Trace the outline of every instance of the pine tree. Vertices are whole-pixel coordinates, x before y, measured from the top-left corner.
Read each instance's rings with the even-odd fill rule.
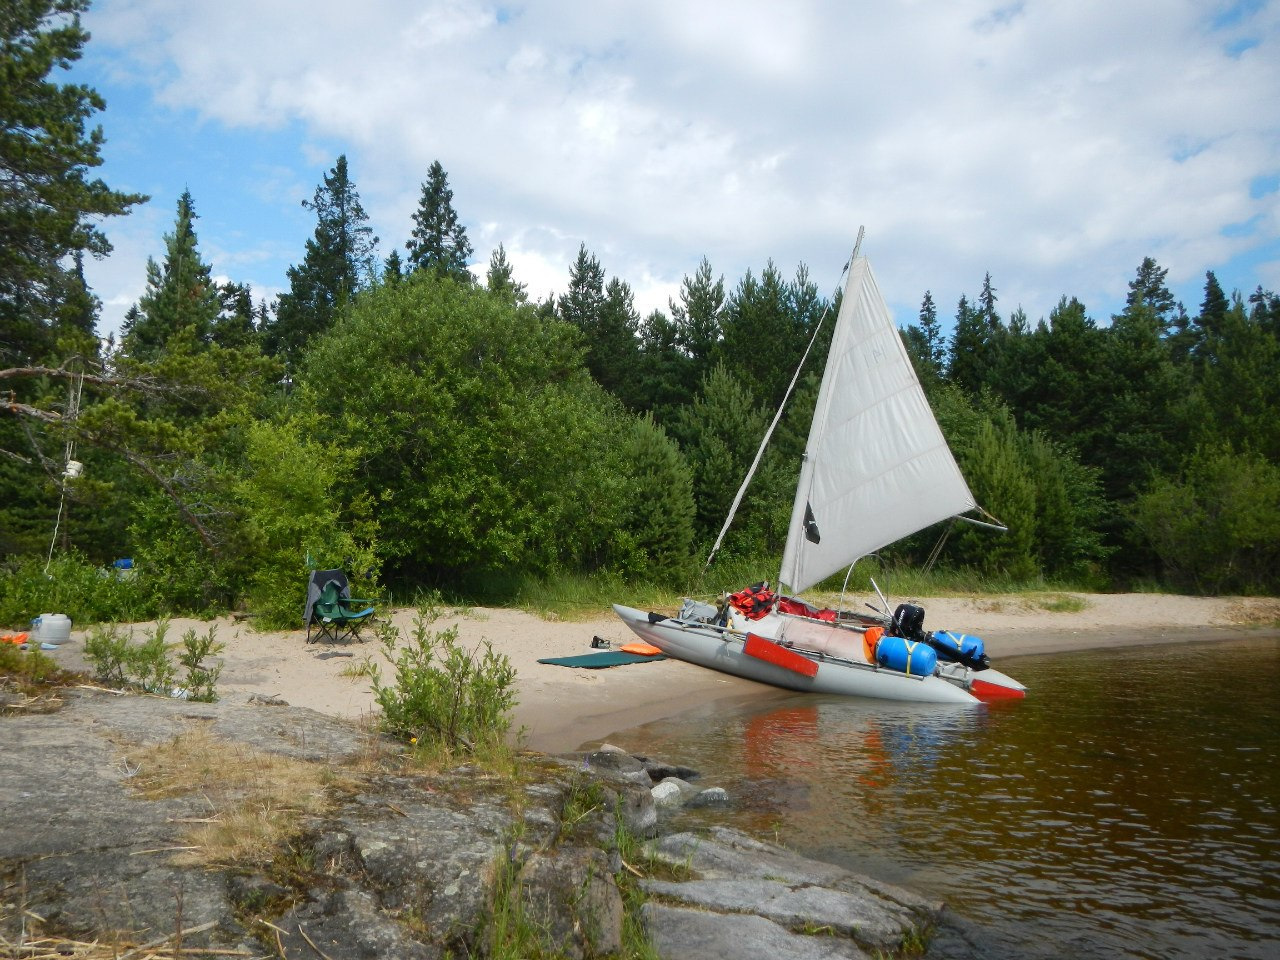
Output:
[[[664,312],[655,309],[643,322],[639,330],[640,364],[638,407],[651,413],[655,421],[666,425],[677,411],[692,400],[696,382],[692,378],[693,362],[680,347],[680,329]]]
[[[522,304],[528,301],[526,285],[515,281],[513,269],[507,258],[504,246],[500,243],[498,247],[492,252],[486,277],[486,285],[489,290],[514,304]]]
[[[769,260],[758,281],[749,270],[729,299],[724,312],[723,337],[716,351],[716,360],[731,366],[760,402],[770,409],[776,409],[782,400],[808,341],[804,320],[797,316],[794,289],[785,283],[773,263]]]
[[[264,345],[268,353],[296,361],[310,340],[330,329],[339,312],[347,306],[358,290],[368,286],[374,277],[377,239],[373,234],[355,186],[349,175],[346,156],[342,154],[316,191],[311,201],[302,201],[303,207],[316,213],[317,224],[313,237],[307,241],[303,262],[287,271],[291,289],[278,298],[275,319],[264,332]]]
[[[112,248],[97,224],[101,218],[123,215],[147,197],[113,191],[100,179],[87,180],[87,171],[103,163],[100,153],[104,140],[101,128],[85,129],[95,113],[104,109],[104,101],[94,89],[82,84],[59,84],[49,79],[55,68],[66,70],[78,59],[89,36],[79,21],[90,0],[27,0],[6,3],[0,15],[0,239],[0,364],[48,359],[53,345],[49,321],[77,285],[68,261],[85,253],[101,258]]]
[[[472,278],[467,266],[473,251],[465,231],[452,204],[453,194],[449,187],[446,173],[438,160],[433,162],[428,172],[428,179],[423,183],[419,206],[413,217],[415,225],[407,245],[410,271],[430,269],[462,282],[470,282]]]
[[[690,370],[695,384],[710,370],[717,345],[722,337],[723,314],[726,302],[723,276],[714,279],[710,262],[704,256],[692,277],[686,276],[682,282],[679,302],[669,301],[672,322],[676,330],[675,344],[691,362]]]
[[[1131,311],[1141,307],[1149,309],[1160,325],[1162,333],[1167,333],[1174,316],[1176,301],[1166,285],[1167,269],[1160,268],[1154,258],[1146,257],[1139,266],[1134,280],[1130,282],[1125,309]]]
[[[1212,338],[1220,335],[1231,305],[1213,271],[1207,271],[1203,299],[1197,323],[1202,339]]]
[[[382,282],[386,284],[394,284],[402,280],[404,276],[403,265],[398,250],[393,249],[386,260],[383,267],[382,274]]]
[[[608,281],[596,331],[588,345],[587,365],[596,381],[632,408],[639,406],[640,390],[638,382],[639,350],[638,332],[640,319],[635,309],[633,292],[627,283],[616,277]]]
[[[190,344],[208,344],[221,308],[218,286],[211,278],[211,267],[200,258],[194,222],[197,217],[190,191],[184,191],[178,202],[174,232],[165,236],[166,254],[163,264],[148,259],[146,289],[134,312],[127,315],[123,328],[123,346],[126,353],[139,360],[153,360],[162,354],[172,338],[180,336]]]
[[[573,325],[589,338],[598,325],[605,298],[605,273],[598,259],[587,251],[585,244],[581,244],[577,256],[570,268],[570,276],[567,291],[556,300],[556,312],[560,319]]]

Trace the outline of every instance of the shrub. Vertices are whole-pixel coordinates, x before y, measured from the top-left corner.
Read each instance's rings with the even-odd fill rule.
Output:
[[[99,680],[119,686],[133,685],[145,692],[169,695],[177,686],[177,668],[170,658],[169,644],[165,640],[168,623],[161,619],[139,644],[116,623],[96,628],[85,638],[85,654]],[[187,699],[208,702],[217,700],[215,686],[222,665],[206,666],[204,660],[220,652],[224,646],[215,640],[216,627],[211,626],[204,636],[199,636],[194,629],[188,630],[182,639],[183,650],[177,663],[185,669],[182,686]]]
[[[8,570],[0,570],[0,623],[11,628],[25,629],[34,617],[45,612],[65,613],[74,623],[93,623],[147,619],[155,615],[155,606],[146,595],[145,572],[129,578],[119,578],[114,572],[91,563],[79,554],[72,553],[54,558],[47,566],[43,558],[27,557]]]
[[[1136,527],[1146,536],[1164,565],[1165,575],[1179,588],[1208,593],[1272,593],[1280,586],[1280,467],[1255,454],[1238,454],[1229,450],[1204,450],[1193,457],[1181,478],[1158,478],[1138,500],[1134,509]]]
[[[472,751],[500,746],[510,726],[509,710],[515,705],[515,671],[506,655],[495,653],[487,640],[482,643],[483,652],[468,651],[459,644],[457,627],[432,632],[428,626],[438,618],[438,612],[429,606],[418,609],[410,641],[401,647],[399,629],[387,624],[381,629],[384,652],[395,668],[395,683],[384,683],[380,668],[372,663],[369,670],[376,699],[383,712],[383,725],[390,733],[426,748],[435,745],[447,752],[460,747]]]

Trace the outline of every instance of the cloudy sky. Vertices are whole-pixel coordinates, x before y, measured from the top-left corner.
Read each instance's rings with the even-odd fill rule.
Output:
[[[1004,316],[1020,305],[1035,322],[1065,295],[1077,296],[1102,323],[1120,306],[1142,257],[1154,256],[1191,313],[1201,304],[1205,271],[1213,269],[1226,291],[1280,290],[1280,0],[656,0],[514,0],[217,0],[96,0],[85,21],[93,36],[71,78],[94,86],[107,99],[103,177],[114,188],[151,194],[151,203],[104,225],[116,253],[89,268],[90,283],[104,302],[104,334],[142,294],[147,257],[161,258],[181,191],[193,194],[201,252],[217,276],[252,285],[256,298],[274,299],[315,228],[314,216],[301,206],[343,153],[385,256],[405,244],[429,164],[442,162],[481,274],[498,242],[535,299],[563,289],[580,243],[633,288],[641,312],[663,307],[704,256],[729,287],[772,260],[787,278],[803,263],[824,292],[834,289],[860,224],[882,288],[904,324],[913,321],[927,289],[947,320],[961,295],[975,296],[990,271]]]

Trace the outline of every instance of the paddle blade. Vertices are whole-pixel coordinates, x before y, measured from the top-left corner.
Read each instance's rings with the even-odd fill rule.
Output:
[[[743,650],[748,656],[768,662],[809,677],[815,676],[818,670],[818,663],[783,647],[765,638],[755,634],[748,634]]]

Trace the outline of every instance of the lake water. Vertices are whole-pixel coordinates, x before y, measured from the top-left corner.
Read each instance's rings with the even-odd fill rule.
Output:
[[[1027,700],[995,706],[942,708],[784,694],[747,703],[719,703],[615,735],[614,743],[701,769],[705,785],[723,785],[737,800],[734,810],[716,817],[757,835],[775,838],[792,848],[945,900],[951,911],[928,954],[932,958],[1233,958],[1280,959],[1280,638],[1016,658],[1000,664],[1030,688]]]

